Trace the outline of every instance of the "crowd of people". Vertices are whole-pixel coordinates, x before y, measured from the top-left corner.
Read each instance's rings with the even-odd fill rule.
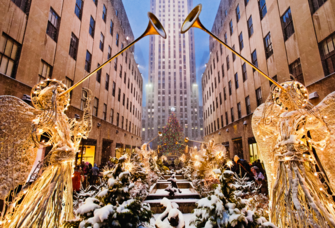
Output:
[[[259,159],[250,164],[245,160],[235,155],[234,158],[232,170],[236,173],[241,177],[245,176],[246,175],[249,179],[250,180],[254,180],[256,184],[260,186],[260,190],[262,194],[267,194],[267,180],[265,171]]]
[[[82,164],[75,167],[73,177],[72,175],[73,191],[79,192],[81,188],[85,188],[89,185],[92,185],[100,183],[99,182],[100,170],[96,163],[92,167],[92,163],[82,161]]]

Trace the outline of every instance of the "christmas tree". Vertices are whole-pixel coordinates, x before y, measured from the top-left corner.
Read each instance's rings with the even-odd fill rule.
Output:
[[[167,124],[163,129],[162,133],[162,137],[159,138],[158,143],[160,145],[162,145],[160,152],[164,154],[168,155],[168,153],[175,154],[177,154],[183,150],[184,150],[184,146],[179,143],[184,140],[184,136],[182,131],[182,127],[180,125],[174,112],[172,112],[168,119]]]

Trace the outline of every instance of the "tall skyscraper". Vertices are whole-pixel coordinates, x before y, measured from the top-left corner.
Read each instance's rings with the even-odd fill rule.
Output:
[[[180,34],[180,29],[184,19],[188,14],[192,8],[192,0],[151,0],[150,5],[151,11],[156,15],[163,25],[166,31],[168,38],[164,39],[158,36],[150,36],[149,59],[149,81],[145,88],[147,96],[146,98],[147,118],[146,125],[143,129],[144,141],[148,141],[157,135],[157,133],[163,129],[171,112],[175,112],[179,121],[182,126],[185,136],[194,139],[201,137],[198,118],[199,112],[198,86],[196,83],[195,60],[194,33],[193,28],[185,34]]]

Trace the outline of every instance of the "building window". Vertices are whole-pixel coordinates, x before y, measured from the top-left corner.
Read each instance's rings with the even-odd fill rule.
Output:
[[[224,99],[225,101],[227,97],[226,94],[226,87],[224,87]]]
[[[102,69],[99,69],[96,74],[96,81],[100,83],[101,81],[101,73]],[[98,63],[97,66],[98,67],[101,65]]]
[[[101,32],[100,42],[99,47],[101,51],[103,51],[104,45],[104,36]]]
[[[56,42],[57,42],[58,32],[60,22],[60,18],[59,17],[56,13],[51,7],[49,13],[49,18],[47,28],[47,34]]]
[[[222,105],[222,96],[220,92],[219,95],[220,105]]]
[[[112,47],[108,46],[108,53],[107,58],[110,59],[111,57],[111,48]]]
[[[114,68],[116,72],[117,70],[117,68],[118,60],[116,56],[114,63]]]
[[[111,19],[110,26],[110,33],[113,37],[113,21]]]
[[[245,62],[242,66],[242,71],[243,81],[244,83],[247,79],[247,73],[246,64]]]
[[[248,32],[250,38],[254,32],[253,27],[253,25],[252,16],[250,16],[247,22],[248,26]]]
[[[321,42],[320,46],[322,57],[322,61],[325,73],[325,75],[328,75],[335,72],[335,32],[334,34],[327,38],[322,42]]]
[[[276,75],[272,77],[273,80],[277,82],[278,80],[277,79],[277,75]],[[270,87],[274,84],[270,81],[269,80]]]
[[[261,87],[260,86],[257,90],[256,88],[256,92],[257,106],[258,106],[262,104],[262,96]]]
[[[77,56],[78,45],[79,41],[77,37],[72,33],[71,36],[70,47],[69,52],[69,54],[75,61]]]
[[[293,23],[292,16],[290,8],[284,13],[281,20],[282,22],[282,26],[284,38],[284,42],[285,41],[295,32],[294,29]]]
[[[228,113],[226,111],[225,113],[226,125],[228,125]]]
[[[121,97],[121,89],[119,87],[118,94],[118,100],[120,103]]]
[[[123,93],[123,98],[122,103],[124,107],[125,105],[125,93]]]
[[[223,115],[221,115],[221,128],[223,128],[224,124]]]
[[[21,45],[15,41],[15,40],[4,34],[3,34],[1,38],[1,43],[3,48],[0,52],[0,72],[9,76],[13,78],[15,78],[16,70],[19,58],[20,48],[21,50]]]
[[[116,37],[116,46],[119,46],[119,34],[117,32]]]
[[[232,88],[231,81],[228,82],[229,88],[229,95],[232,95]]]
[[[116,88],[116,84],[113,80],[113,84],[112,93],[113,97],[115,97]]]
[[[228,42],[227,37],[227,33],[224,34],[224,38],[226,45]]]
[[[312,13],[316,12],[327,0],[309,0],[311,7]]]
[[[240,19],[240,13],[239,4],[236,8],[236,17],[238,23]]]
[[[110,121],[113,125],[114,115],[114,111],[115,110],[111,109],[110,117]]]
[[[85,66],[85,70],[88,72],[90,72],[91,66],[91,62],[92,56],[90,52],[88,50],[86,53]]]
[[[241,109],[241,105],[240,101],[237,105],[238,117],[239,120],[242,116]]]
[[[227,55],[226,59],[227,71],[228,71],[230,67],[229,62],[229,55]]]
[[[73,80],[72,80],[67,77],[66,76],[66,80],[65,83],[68,89],[69,88],[73,86]],[[73,89],[70,93],[70,98],[71,100],[72,96]]]
[[[259,0],[259,7],[261,20],[264,18],[267,12],[267,9],[265,0]]]
[[[52,69],[51,65],[50,65],[44,61],[42,60],[41,60],[39,72],[39,81],[42,81],[46,79],[51,78],[52,73]],[[2,70],[1,71],[2,73]]]
[[[82,90],[81,104],[80,109],[83,110],[84,110],[85,107],[86,109],[86,105],[87,97],[88,95],[86,90]]]
[[[105,88],[108,92],[109,89],[109,81],[110,79],[109,74],[106,73],[106,77]]]
[[[234,111],[232,107],[231,110],[231,121],[234,122]]]
[[[82,0],[76,0],[75,11],[75,13],[79,19],[81,19],[82,11],[82,4],[83,4]]]
[[[93,111],[93,115],[96,116],[98,116],[98,111],[99,99],[95,97],[94,100],[93,106],[93,110],[91,111]]]
[[[298,58],[298,59],[289,65],[289,70],[291,75],[292,74],[294,76],[295,80],[303,84],[304,84],[304,79],[301,65],[300,58]]]
[[[105,120],[106,122],[107,114],[107,104],[104,104],[103,111],[103,120]]]
[[[92,16],[91,15],[90,20],[89,33],[93,38],[94,36],[95,26],[95,22]]]
[[[266,58],[269,58],[273,53],[272,43],[271,38],[270,32],[269,32],[264,39],[265,50],[266,54]]]
[[[252,62],[254,66],[258,67],[257,53],[255,49],[252,53],[252,57],[251,55],[252,59]],[[253,70],[255,71],[254,67]]]
[[[233,33],[233,24],[232,19],[229,24],[230,30],[230,35],[234,34]]]
[[[236,60],[236,56],[235,53],[232,52],[232,56],[233,62]],[[235,45],[233,45],[232,49],[235,50]]]
[[[117,113],[116,122],[118,123],[116,124],[119,128],[119,113]]]
[[[240,51],[244,48],[243,37],[242,31],[239,36],[239,45]]]
[[[224,64],[222,64],[222,77],[223,79],[225,75],[224,72]]]
[[[106,22],[107,13],[107,9],[105,5],[103,5],[103,9],[102,16],[103,21]]]
[[[238,73],[235,73],[234,77],[235,79],[235,86],[237,90],[239,87],[238,77]]]
[[[27,14],[29,13],[30,3],[32,1],[24,0],[12,0],[12,2],[18,6],[21,10]]]
[[[247,114],[248,116],[251,112],[250,99],[248,95],[245,99],[246,109]]]

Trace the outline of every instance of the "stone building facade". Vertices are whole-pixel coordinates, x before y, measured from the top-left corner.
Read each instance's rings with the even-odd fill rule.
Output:
[[[61,80],[70,87],[123,48],[134,39],[126,13],[121,0],[106,1],[95,0],[2,0],[0,6],[0,95],[12,95],[23,99],[29,103],[30,91],[34,85],[47,78]],[[134,58],[134,48],[131,48],[72,91],[70,107],[67,113],[70,118],[80,117],[82,113],[83,88],[89,88],[93,93],[92,105],[93,115],[93,127],[88,139],[83,141],[77,157],[79,164],[81,160],[99,164],[105,163],[110,156],[118,156],[123,149],[130,149],[141,145],[141,132],[142,92],[143,80]]]
[[[199,110],[198,87],[196,83],[194,34],[193,30],[185,34],[180,34],[180,27],[188,13],[192,8],[192,0],[150,0],[150,10],[156,15],[163,25],[167,33],[167,40],[157,36],[150,37],[149,48],[149,81],[145,88],[147,93],[146,100],[147,116],[146,125],[143,129],[144,140],[148,142],[158,134],[164,127],[171,112],[175,112],[178,119],[183,129],[184,135],[194,139],[200,137],[200,129],[198,121]],[[156,141],[153,141],[154,148]]]
[[[289,80],[291,75],[306,86],[310,95],[309,100],[314,104],[318,104],[326,95],[335,90],[335,0],[234,0],[222,0],[218,10],[212,32],[272,78],[280,83]],[[249,161],[258,160],[258,152],[257,145],[252,132],[251,124],[252,114],[255,109],[266,100],[270,91],[270,82],[217,42],[210,38],[210,47],[211,55],[202,78],[204,126],[206,140],[213,139],[218,143],[225,145],[231,157],[238,155]]]

